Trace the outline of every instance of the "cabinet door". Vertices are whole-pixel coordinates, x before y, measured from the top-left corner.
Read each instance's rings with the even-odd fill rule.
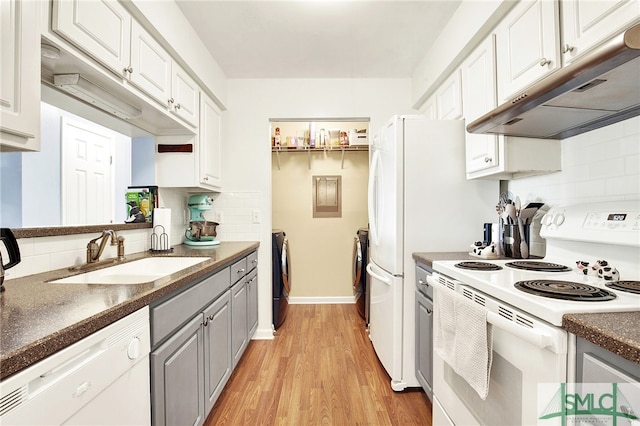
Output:
[[[199,145],[200,183],[220,189],[222,185],[221,141],[221,113],[218,107],[209,97],[202,93],[201,98],[199,136]]]
[[[231,344],[232,325],[230,292],[227,291],[209,306],[204,311],[205,320],[204,333],[204,376],[206,397],[205,408],[205,414],[209,413],[228,380],[231,374],[233,366]]]
[[[151,368],[152,419],[155,426],[187,425],[201,425],[204,421],[204,399],[203,326],[203,317],[202,313],[189,322],[164,344],[150,354]]]
[[[1,0],[0,5],[0,33],[2,45],[0,51],[2,68],[0,74],[0,145],[4,150],[35,151],[40,150],[40,33],[34,30],[38,25],[39,2],[28,0]]]
[[[460,70],[458,68],[440,87],[436,93],[436,100],[437,118],[441,120],[448,119],[458,119],[462,117],[462,109],[461,86]]]
[[[255,269],[247,276],[247,319],[248,339],[251,339],[257,328],[258,322],[258,281],[257,270]]]
[[[243,353],[248,341],[247,338],[247,289],[245,280],[241,280],[233,286],[231,290],[232,302],[232,341],[233,367],[235,368]]]
[[[174,61],[172,64],[172,77],[170,106],[175,114],[193,126],[198,126],[199,110],[199,88],[193,79]]]
[[[432,388],[432,358],[433,346],[432,342],[433,330],[433,302],[416,290],[416,375],[421,385],[427,394],[431,396]]]
[[[502,103],[517,92],[525,88],[560,67],[559,42],[559,26],[558,5],[557,1],[542,0],[528,1],[521,2],[501,21],[496,30],[497,53],[498,67],[498,103]]]
[[[129,65],[130,49],[131,16],[117,0],[54,0],[53,4],[52,25],[53,30],[80,48],[120,76]]]
[[[568,63],[601,42],[618,33],[635,21],[640,18],[640,0],[562,0],[562,51],[564,64]]]
[[[493,35],[491,35],[468,57],[462,65],[462,73],[463,87],[462,91],[465,121],[468,124],[495,108],[496,104],[495,44]],[[497,135],[477,134],[466,132],[465,136],[466,152],[466,172],[470,173],[494,167],[499,163],[497,148],[498,144]]]
[[[138,22],[133,19],[131,29],[131,56],[130,67],[127,72],[129,76],[130,81],[153,98],[165,106],[171,95],[171,72],[172,60],[170,56],[142,27]]]

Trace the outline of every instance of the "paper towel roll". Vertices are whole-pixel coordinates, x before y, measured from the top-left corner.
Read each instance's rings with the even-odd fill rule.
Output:
[[[171,208],[155,208],[153,211],[153,231],[151,239],[151,250],[167,250],[171,248]]]

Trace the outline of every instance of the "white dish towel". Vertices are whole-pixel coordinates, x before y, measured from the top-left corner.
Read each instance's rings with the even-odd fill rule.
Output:
[[[483,306],[468,299],[458,293],[442,287],[434,286],[434,349],[452,368],[459,375],[467,381],[483,400],[487,397],[489,389],[489,382],[492,359],[492,326],[487,321],[487,309]]]

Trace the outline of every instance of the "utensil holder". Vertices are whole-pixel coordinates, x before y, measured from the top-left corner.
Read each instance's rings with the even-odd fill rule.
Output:
[[[524,236],[520,235],[519,225],[504,224],[504,252],[506,257],[517,259],[523,258],[520,250],[521,240],[523,237],[528,246],[530,245],[530,224],[522,225]]]

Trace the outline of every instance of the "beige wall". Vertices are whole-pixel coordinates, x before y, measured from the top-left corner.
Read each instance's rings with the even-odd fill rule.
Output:
[[[289,238],[291,262],[291,297],[352,297],[352,271],[353,239],[358,228],[367,227],[367,201],[368,151],[346,151],[344,157],[344,168],[341,168],[342,153],[338,150],[326,152],[312,152],[310,169],[308,152],[279,152],[279,170],[276,154],[272,153],[272,228],[284,230]],[[312,218],[312,175],[342,175],[342,218]]]

